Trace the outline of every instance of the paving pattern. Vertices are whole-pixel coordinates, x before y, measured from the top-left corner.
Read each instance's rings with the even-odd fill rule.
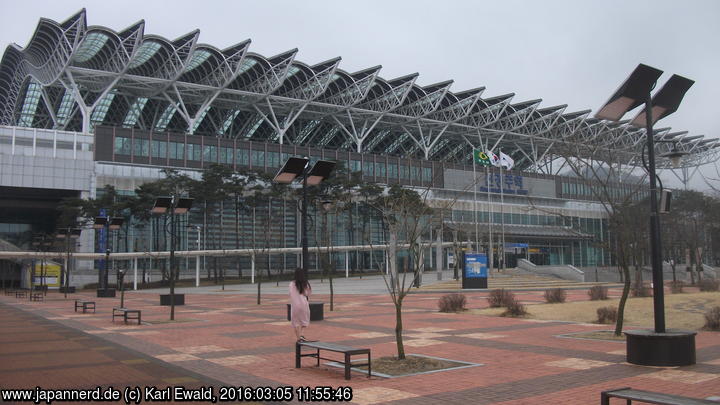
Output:
[[[355,404],[436,404],[440,403],[507,404],[598,404],[600,391],[625,386],[700,398],[720,395],[720,332],[700,332],[696,339],[698,364],[689,367],[663,368],[634,366],[625,362],[624,343],[563,337],[558,336],[608,328],[600,325],[505,318],[466,314],[446,314],[437,312],[438,293],[412,294],[406,298],[403,320],[405,352],[482,364],[482,366],[396,378],[367,377],[355,372],[351,381],[344,380],[341,369],[324,364],[314,368],[314,359],[303,359],[303,369],[294,369],[294,334],[285,318],[287,297],[279,294],[265,294],[259,306],[254,295],[240,293],[186,294],[186,305],[176,307],[176,322],[169,322],[169,308],[160,306],[157,294],[126,292],[126,307],[142,310],[143,325],[133,325],[111,320],[112,307],[119,305],[119,298],[94,298],[90,292],[81,292],[65,298],[51,291],[44,302],[33,302],[0,295],[0,388],[36,387],[161,386],[176,384],[187,386],[294,386],[352,386]],[[325,320],[312,323],[306,334],[307,338],[371,348],[374,358],[397,354],[394,339],[395,311],[387,295],[336,295],[334,312],[325,309]],[[72,306],[75,297],[97,301],[97,313],[75,313]],[[485,292],[467,292],[469,308],[487,307]],[[542,290],[515,293],[522,302],[542,302]],[[568,300],[587,300],[587,290],[568,291]],[[313,301],[329,301],[327,296],[313,296]]]

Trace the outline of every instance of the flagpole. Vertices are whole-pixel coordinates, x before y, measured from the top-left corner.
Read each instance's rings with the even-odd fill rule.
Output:
[[[500,270],[503,271],[505,270],[505,233],[504,224],[505,226],[504,217],[504,188],[503,186],[504,180],[502,172],[502,162],[498,167],[500,178],[501,202],[501,225],[502,245],[500,250],[502,250],[502,255],[500,261],[501,266]],[[502,157],[502,151],[500,151],[501,155]]]
[[[486,166],[486,174],[485,172],[487,190],[488,212],[489,238],[488,266],[490,272],[492,271],[494,263],[493,258],[493,214],[491,208],[492,206],[490,192],[490,171],[489,166]]]
[[[473,214],[475,225],[475,240],[476,244],[475,251],[478,252],[479,250],[479,230],[477,212],[477,183],[478,185],[476,170],[475,156],[475,151],[473,151],[473,176],[474,180],[473,185],[474,192],[473,205]]]

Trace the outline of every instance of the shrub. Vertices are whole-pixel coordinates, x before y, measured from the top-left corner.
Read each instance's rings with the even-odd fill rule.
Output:
[[[651,289],[647,286],[643,284],[637,285],[639,284],[634,284],[632,288],[632,296],[635,297],[648,297],[652,296],[651,291]]]
[[[597,285],[592,287],[588,290],[588,294],[590,298],[590,300],[607,300],[608,298],[608,288],[604,286]]]
[[[465,310],[466,302],[466,295],[454,293],[442,296],[438,302],[439,310],[441,312],[457,312]]]
[[[715,306],[705,313],[706,322],[703,329],[716,331],[720,331],[720,306]]]
[[[511,302],[507,303],[505,311],[500,315],[507,317],[519,317],[527,314],[526,306],[514,299]]]
[[[504,289],[496,289],[491,291],[487,299],[490,307],[493,308],[506,307],[510,303],[516,299],[513,293]]]
[[[681,293],[683,292],[684,282],[679,280],[675,281],[670,282],[670,288],[672,293],[674,294]]]
[[[551,289],[545,290],[544,296],[547,303],[561,303],[565,302],[566,298],[566,294],[564,289],[560,288]]]
[[[720,290],[720,281],[718,280],[711,279],[707,278],[704,278],[698,282],[698,286],[700,290],[700,291],[707,292],[716,291]]]
[[[603,324],[607,324],[615,322],[617,318],[618,313],[617,308],[609,306],[607,307],[602,307],[597,309],[597,315],[598,323]]]

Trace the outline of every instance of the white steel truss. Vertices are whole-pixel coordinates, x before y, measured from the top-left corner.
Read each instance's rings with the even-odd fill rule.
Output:
[[[514,157],[518,169],[551,173],[559,155],[555,150],[562,142],[583,145],[603,146],[629,165],[638,165],[646,131],[621,123],[612,123],[587,117],[590,111],[564,113],[566,105],[540,108],[540,99],[513,103],[514,94],[482,98],[484,87],[452,93],[452,80],[425,86],[417,85],[418,73],[387,80],[380,77],[381,65],[350,73],[340,69],[340,56],[311,66],[296,60],[297,48],[269,58],[249,51],[250,39],[222,50],[199,42],[197,29],[173,41],[156,35],[146,35],[144,20],[118,32],[106,27],[88,26],[84,9],[63,23],[42,18],[26,48],[10,44],[0,61],[0,124],[92,132],[95,125],[104,125],[322,147],[390,155],[470,163],[473,147],[500,149]],[[720,157],[720,141],[673,131],[668,128],[654,131],[658,140],[673,140],[677,148],[690,154],[682,163],[688,168],[715,161]],[[674,148],[672,143],[658,143],[658,169],[669,168],[669,161],[660,155]]]

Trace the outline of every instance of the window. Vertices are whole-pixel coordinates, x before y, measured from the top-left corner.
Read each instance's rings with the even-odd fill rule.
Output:
[[[511,214],[511,223],[514,224],[522,224],[523,222],[522,214]]]
[[[220,147],[219,150],[220,155],[219,158],[219,162],[225,164],[232,164],[233,162],[233,156],[232,149],[225,147]]]
[[[133,154],[136,156],[141,157],[145,157],[149,156],[149,140],[145,139],[136,139],[134,140],[133,149],[134,149]]]
[[[387,174],[386,170],[386,166],[384,162],[376,162],[375,165],[375,172],[376,176],[385,178]]]
[[[389,178],[392,179],[397,179],[398,177],[398,165],[393,163],[389,163],[387,167],[387,173]]]
[[[188,160],[199,161],[201,160],[201,146],[202,145],[189,143],[188,145],[187,143],[187,158]]]
[[[365,161],[362,168],[363,170],[363,175],[366,176],[372,177],[374,173],[374,166],[373,162],[369,161]]]
[[[208,162],[217,163],[217,146],[211,145],[204,145],[203,148],[203,162]]]
[[[432,168],[428,167],[423,167],[422,170],[422,181],[425,182],[431,182],[432,180]]]
[[[126,155],[130,155],[130,151],[131,139],[123,137],[115,137],[114,153],[117,154]]]
[[[412,180],[415,182],[420,182],[421,180],[421,172],[419,167],[411,167],[411,172]]]
[[[280,154],[277,152],[268,152],[267,155],[267,166],[270,167],[280,167]]]
[[[252,153],[252,166],[255,167],[264,167],[265,165],[265,151],[253,150]]]
[[[170,142],[169,145],[169,157],[172,159],[180,160],[184,160],[184,153],[185,145],[184,143]]]
[[[152,157],[157,158],[166,158],[167,156],[167,142],[163,141],[159,141],[153,140],[152,143]]]
[[[246,149],[237,149],[235,150],[236,158],[236,163],[237,165],[241,165],[248,166],[249,164],[249,157],[248,150]]]
[[[531,214],[521,214],[521,224],[525,225],[529,225],[530,224],[530,220]]]
[[[400,165],[400,179],[403,180],[408,180],[409,178],[409,169],[408,167],[404,165]]]
[[[351,160],[350,163],[350,168],[351,172],[359,172],[362,170],[362,166],[361,161],[357,160]]]

